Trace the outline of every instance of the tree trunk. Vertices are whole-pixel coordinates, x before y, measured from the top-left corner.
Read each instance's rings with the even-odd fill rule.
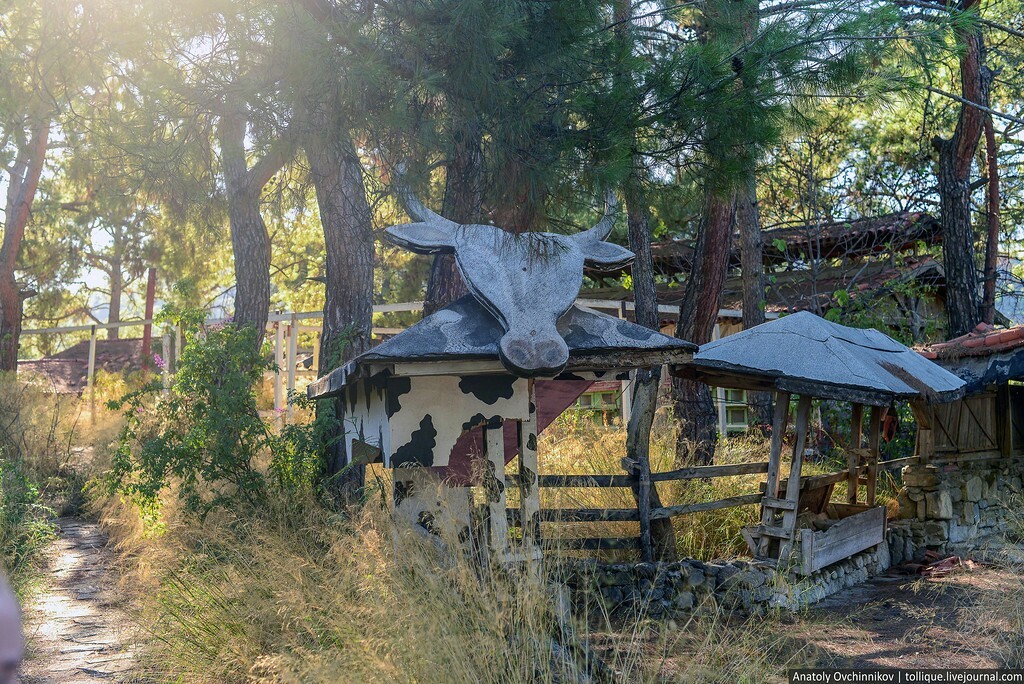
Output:
[[[756,192],[756,177],[751,171],[737,190],[736,207],[736,221],[740,243],[742,282],[742,328],[747,329],[764,323],[766,319],[764,297],[765,285],[762,238]],[[772,421],[771,393],[748,391],[746,397],[751,416],[751,423],[765,434]]]
[[[319,374],[325,375],[370,347],[373,295],[374,241],[370,209],[366,196],[361,164],[353,141],[337,117],[330,115],[339,107],[322,108],[310,117],[310,129],[305,147],[319,208],[326,250],[326,288]],[[339,502],[352,503],[358,499],[365,482],[365,465],[346,466],[344,444],[338,439],[325,455],[326,474],[331,478],[329,488]],[[321,402],[318,410],[333,410],[338,420],[344,420],[341,401],[330,401],[330,409]]]
[[[1000,206],[1001,201],[998,159],[998,149],[991,115],[986,115],[984,126],[988,180],[986,194],[986,214],[987,232],[982,309],[982,318],[985,323],[991,324],[995,322],[996,306],[996,292],[999,244],[1001,223]]]
[[[451,220],[463,224],[479,223],[481,217],[483,192],[483,163],[482,140],[478,122],[467,119],[460,122],[456,127],[451,160],[446,168],[446,184],[441,214]],[[439,255],[434,258],[429,277],[424,305],[424,317],[465,295],[468,291],[459,273],[453,255]]]
[[[718,315],[721,295],[727,273],[732,233],[735,216],[735,200],[733,192],[717,192],[712,188],[705,190],[705,205],[695,247],[694,261],[680,308],[676,329],[676,337],[701,345],[711,340]],[[717,442],[717,417],[709,388],[705,383],[673,377],[673,397],[676,416],[679,421],[679,432],[676,448],[676,460],[679,465],[690,463],[705,464],[712,463]]]
[[[637,255],[631,269],[634,297],[636,323],[655,330],[660,329],[651,250],[651,236],[646,198],[638,180],[632,172],[625,185],[630,249]],[[626,450],[629,459],[650,469],[650,436],[657,405],[661,368],[637,369],[633,385],[632,412],[628,418]],[[651,536],[655,558],[667,561],[676,560],[676,541],[671,519],[660,519],[651,521]],[[652,483],[650,489],[650,508],[658,508],[662,506],[656,485]]]
[[[961,108],[955,131],[951,139],[933,138],[933,145],[938,152],[938,187],[943,228],[943,261],[946,279],[946,305],[949,322],[948,337],[952,338],[970,331],[979,320],[979,292],[970,199],[970,175],[976,149],[982,133],[984,116],[977,108],[964,104]],[[960,61],[962,96],[972,102],[987,105],[991,73],[984,65],[984,47],[981,32],[973,29],[957,29],[956,39],[963,51]],[[977,10],[980,0],[963,0],[960,4],[960,11]]]
[[[16,371],[23,313],[23,295],[18,286],[15,275],[21,247],[48,147],[50,122],[46,120],[31,125],[28,142],[18,150],[8,181],[3,242],[0,246],[0,371]]]
[[[271,254],[269,236],[260,212],[260,196],[264,185],[251,182],[245,151],[246,121],[238,115],[223,115],[220,121],[219,134],[226,189],[235,274],[234,321],[237,327],[253,326],[257,332],[256,345],[261,345],[269,315]]]

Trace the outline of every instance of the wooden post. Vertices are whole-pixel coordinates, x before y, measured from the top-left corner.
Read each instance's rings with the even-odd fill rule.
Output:
[[[283,337],[284,333],[283,321],[276,321],[275,336],[274,359],[275,363],[274,380],[274,408],[275,416],[274,421],[278,429],[283,428],[284,389],[283,386],[281,368],[284,364],[284,341]]]
[[[148,321],[152,320],[154,313],[156,278],[156,269],[151,266],[148,270],[144,314],[144,319]],[[152,333],[152,324],[148,322],[144,325],[143,333],[142,352],[141,364],[144,375],[148,376],[148,372],[152,367],[151,347]]]
[[[855,403],[852,407],[851,432],[851,448],[848,454],[848,504],[856,504],[858,498],[860,457],[862,444],[863,404]]]
[[[870,417],[869,450],[867,469],[867,487],[866,504],[873,507],[876,503],[877,481],[878,465],[880,449],[881,414],[882,407],[872,406]]]
[[[921,464],[927,464],[934,456],[934,445],[935,413],[930,405],[922,402],[913,401],[911,405],[918,427],[915,449],[915,455]]]
[[[632,411],[632,378],[635,377],[635,373],[631,373],[630,379],[620,381],[620,417],[622,425],[627,425]],[[618,317],[623,320],[627,320],[627,311],[625,302],[620,302]]]
[[[528,382],[529,392],[529,411],[527,420],[518,422],[519,476],[521,525],[524,557],[528,560],[538,559],[542,556],[540,548],[541,536],[539,515],[540,509],[540,491],[538,479],[539,466],[537,448],[537,425],[535,383],[531,378]]]
[[[288,333],[287,360],[287,393],[286,397],[287,413],[287,422],[292,423],[294,419],[294,408],[290,400],[291,394],[295,391],[296,381],[296,369],[298,326],[296,314],[294,312],[290,315]]]
[[[183,335],[182,326],[179,324],[175,326],[175,336],[174,357],[173,372],[175,373],[178,371],[183,343]]]
[[[811,397],[807,395],[800,395],[797,412],[796,425],[796,436],[791,466],[786,489],[786,501],[791,505],[783,512],[783,530],[788,536],[782,539],[779,558],[780,564],[787,562],[792,549],[796,530],[797,509],[799,505],[801,482],[801,473],[808,426]]]
[[[171,370],[169,358],[170,354],[171,338],[169,330],[166,326],[163,331],[161,343],[162,343],[162,354],[164,361],[162,372],[162,377],[164,390],[164,394],[168,394],[171,383],[171,379],[170,374]]]
[[[509,538],[506,508],[507,504],[505,470],[503,429],[500,424],[496,427],[484,429],[484,445],[485,453],[483,483],[487,500],[490,538],[490,549],[493,557],[499,562],[505,561],[509,555]]]
[[[788,423],[788,416],[791,397],[789,393],[783,392],[775,392],[775,407],[773,416],[771,442],[765,496],[772,498],[777,498],[781,464],[781,455],[784,438]],[[763,505],[762,510],[762,526],[768,526],[773,524],[774,509]],[[770,541],[769,537],[762,535],[758,543],[758,555],[763,556],[767,554]]]
[[[314,332],[312,347],[312,360],[311,367],[315,377],[319,377],[320,344],[321,336],[321,332],[318,330]]]
[[[90,332],[87,373],[87,386],[89,390],[90,410],[90,422],[95,425],[96,417],[95,384],[95,369],[97,338],[97,327],[94,323],[91,327]]]

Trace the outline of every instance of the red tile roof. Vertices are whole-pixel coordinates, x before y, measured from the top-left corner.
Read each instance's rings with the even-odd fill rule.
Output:
[[[966,334],[948,341],[930,345],[920,350],[921,354],[930,359],[951,358],[970,356],[985,356],[1024,347],[1024,325],[1010,328],[996,328],[989,324],[981,323],[972,331]]]

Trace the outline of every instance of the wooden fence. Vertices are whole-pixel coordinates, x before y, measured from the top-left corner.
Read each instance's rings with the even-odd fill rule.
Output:
[[[640,502],[633,508],[567,508],[541,509],[540,522],[581,523],[614,522],[638,522],[642,531],[635,537],[586,537],[559,539],[559,547],[569,550],[643,550],[647,556],[642,539],[646,527],[649,532],[651,521],[728,508],[761,504],[764,497],[764,481],[758,491],[712,500],[651,508],[648,499],[646,507]],[[704,480],[745,475],[768,475],[769,461],[720,465],[697,466],[650,474],[651,483]],[[543,488],[628,488],[641,493],[638,476],[631,474],[606,475],[547,474],[538,476],[538,485]],[[803,477],[801,481],[801,493],[848,481],[850,474],[849,468],[839,471]],[[878,462],[879,471],[893,471],[920,461],[917,456]],[[509,523],[517,527],[522,523],[519,509],[509,508],[506,512]],[[509,483],[518,483],[517,476],[508,475]],[[641,512],[645,507],[650,514],[645,518]],[[867,478],[859,478],[860,484],[865,484]],[[780,487],[785,488],[787,480],[782,480]]]

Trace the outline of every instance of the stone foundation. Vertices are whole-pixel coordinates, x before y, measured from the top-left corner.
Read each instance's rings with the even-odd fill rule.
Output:
[[[747,560],[736,560],[707,563],[691,559],[665,564],[641,563],[602,563],[590,560],[573,562],[564,566],[564,577],[578,605],[591,601],[599,601],[604,609],[617,614],[643,615],[660,618],[687,611],[710,599],[723,608],[750,610],[763,606],[798,610],[889,569],[890,558],[887,545],[881,544],[806,577],[780,572],[770,565]]]
[[[1024,511],[1018,510],[1024,477],[1024,458],[930,465],[912,465],[903,469],[904,490],[900,493],[898,519],[890,522],[890,547],[893,564],[917,558],[927,549],[943,554],[968,552],[984,543],[986,539],[1004,533],[1024,517]]]

